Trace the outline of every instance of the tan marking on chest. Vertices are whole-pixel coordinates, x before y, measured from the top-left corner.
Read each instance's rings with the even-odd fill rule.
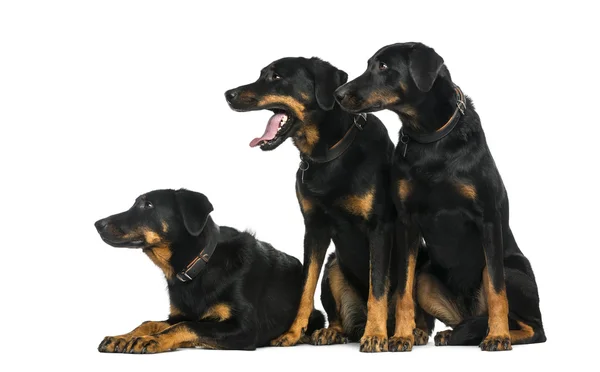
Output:
[[[303,153],[309,155],[311,154],[316,144],[320,138],[319,130],[315,124],[303,124],[298,130],[293,137],[293,141],[296,147]]]
[[[398,181],[398,190],[399,196],[402,201],[406,201],[406,200],[411,193],[412,189],[412,185],[410,181],[406,180],[402,180]]]
[[[456,183],[455,186],[458,192],[464,197],[468,199],[475,200],[477,197],[477,191],[474,185],[465,183]]]
[[[354,195],[348,196],[344,198],[340,201],[341,206],[349,212],[355,215],[361,216],[365,219],[368,219],[373,207],[373,204],[375,196],[375,187],[373,186],[365,194],[361,195]]]
[[[232,310],[230,306],[224,303],[220,303],[210,307],[201,317],[201,319],[212,318],[216,319],[221,322],[229,319],[232,315]]]
[[[154,247],[150,249],[145,249],[144,252],[163,272],[166,277],[170,279],[172,278],[174,274],[173,269],[170,264],[170,259],[172,254],[169,245],[160,245]]]

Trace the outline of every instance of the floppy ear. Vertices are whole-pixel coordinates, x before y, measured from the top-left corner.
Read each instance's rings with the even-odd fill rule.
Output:
[[[412,51],[409,56],[409,71],[418,89],[423,92],[428,92],[432,87],[444,62],[443,58],[439,55],[431,48],[425,46],[421,46]]]
[[[209,215],[213,210],[213,206],[204,194],[199,193],[183,189],[179,189],[175,194],[177,203],[185,226],[187,230],[191,235],[196,236],[200,235],[208,219]]]
[[[348,76],[345,72],[336,68],[327,62],[325,62],[317,58],[312,58],[314,69],[314,75],[315,95],[318,105],[324,110],[329,110],[333,109],[335,102],[334,91],[340,86],[347,82]]]

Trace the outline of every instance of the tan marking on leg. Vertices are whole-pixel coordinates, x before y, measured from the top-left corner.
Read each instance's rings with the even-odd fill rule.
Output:
[[[439,282],[439,280],[430,274],[422,273],[418,275],[417,286],[417,299],[420,306],[427,312],[443,322],[448,326],[453,327],[462,322],[463,318],[455,302],[444,293],[443,284]]]
[[[354,327],[354,319],[359,313],[364,312],[364,308],[363,301],[353,287],[348,283],[340,269],[336,261],[331,267],[329,274],[329,282],[332,293],[342,325],[343,329]]]
[[[385,288],[383,295],[378,298],[373,294],[373,286],[371,277],[372,269],[370,265],[369,276],[369,294],[367,304],[367,320],[364,333],[360,341],[360,351],[365,352],[388,352],[387,318],[388,320],[388,301],[389,283],[386,278]]]
[[[491,344],[499,344],[501,345],[493,350],[511,350],[510,339],[510,335],[508,323],[508,313],[509,309],[505,288],[497,293],[494,287],[487,266],[486,266],[483,272],[483,286],[485,291],[486,299],[488,306],[488,334],[482,343],[482,349],[487,350],[491,350]]]
[[[361,216],[365,219],[368,219],[371,213],[375,196],[375,188],[373,185],[365,194],[361,195],[354,195],[348,196],[342,199],[338,203],[345,209],[351,213],[355,215]]]
[[[408,256],[407,274],[407,278],[405,290],[403,294],[398,296],[396,304],[396,322],[395,335],[404,336],[411,334],[416,326],[415,321],[413,292],[415,275],[415,267],[416,263],[415,258],[412,254]]]
[[[473,200],[477,198],[477,193],[476,189],[473,185],[465,183],[456,183],[455,186],[458,192],[465,198]]]
[[[320,272],[320,260],[314,254],[310,260],[306,281],[304,285],[299,307],[294,321],[286,333],[285,333],[271,342],[271,345],[278,346],[293,346],[298,342],[304,333],[307,327],[309,318],[314,308],[314,296]]]
[[[271,95],[267,95],[258,100],[258,106],[260,107],[275,104],[280,104],[286,106],[292,113],[295,117],[301,121],[304,121],[305,117],[305,106],[293,97],[285,96]]]
[[[168,328],[157,334],[147,336],[143,336],[132,339],[128,345],[126,352],[137,353],[156,353],[170,351],[182,347],[191,347],[197,345],[199,341],[197,334],[181,324],[177,324]],[[202,342],[206,342],[204,339]]]
[[[212,318],[216,319],[221,322],[230,319],[232,315],[232,311],[231,307],[227,304],[223,303],[219,303],[210,307],[201,317],[201,319]]]
[[[516,321],[521,329],[519,330],[510,330],[510,335],[512,344],[516,344],[523,343],[533,338],[535,333],[532,327],[525,323],[520,321]]]
[[[398,183],[398,190],[399,196],[402,201],[406,201],[412,190],[412,184],[410,181],[406,180],[399,180]]]
[[[296,192],[297,196],[301,209],[304,214],[308,213],[313,209],[313,205],[311,201],[307,199],[297,190]]]
[[[151,335],[162,331],[170,326],[167,322],[159,321],[161,322],[152,321],[148,321],[143,323],[130,332],[122,335],[105,337],[98,348],[99,352],[123,352],[126,348],[127,344],[133,339],[137,337]]]

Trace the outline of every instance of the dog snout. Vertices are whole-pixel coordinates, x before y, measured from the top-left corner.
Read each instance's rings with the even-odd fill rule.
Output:
[[[337,101],[337,102],[341,104],[348,94],[348,87],[345,85],[336,90],[334,93],[335,98]]]
[[[232,101],[236,99],[239,94],[237,90],[236,89],[232,89],[225,92],[225,96],[226,100],[230,105]]]
[[[102,219],[95,222],[95,226],[98,232],[100,233],[104,231],[105,231],[108,226],[109,222],[108,219]]]

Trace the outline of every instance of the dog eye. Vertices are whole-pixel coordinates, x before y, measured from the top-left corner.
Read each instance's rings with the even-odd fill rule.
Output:
[[[153,204],[149,201],[145,201],[144,204],[144,209],[149,209],[153,208]]]
[[[384,70],[388,69],[388,67],[384,62],[380,62],[379,65],[379,70],[383,71]]]
[[[280,80],[281,78],[281,76],[279,74],[275,73],[273,73],[272,76],[272,80]]]

